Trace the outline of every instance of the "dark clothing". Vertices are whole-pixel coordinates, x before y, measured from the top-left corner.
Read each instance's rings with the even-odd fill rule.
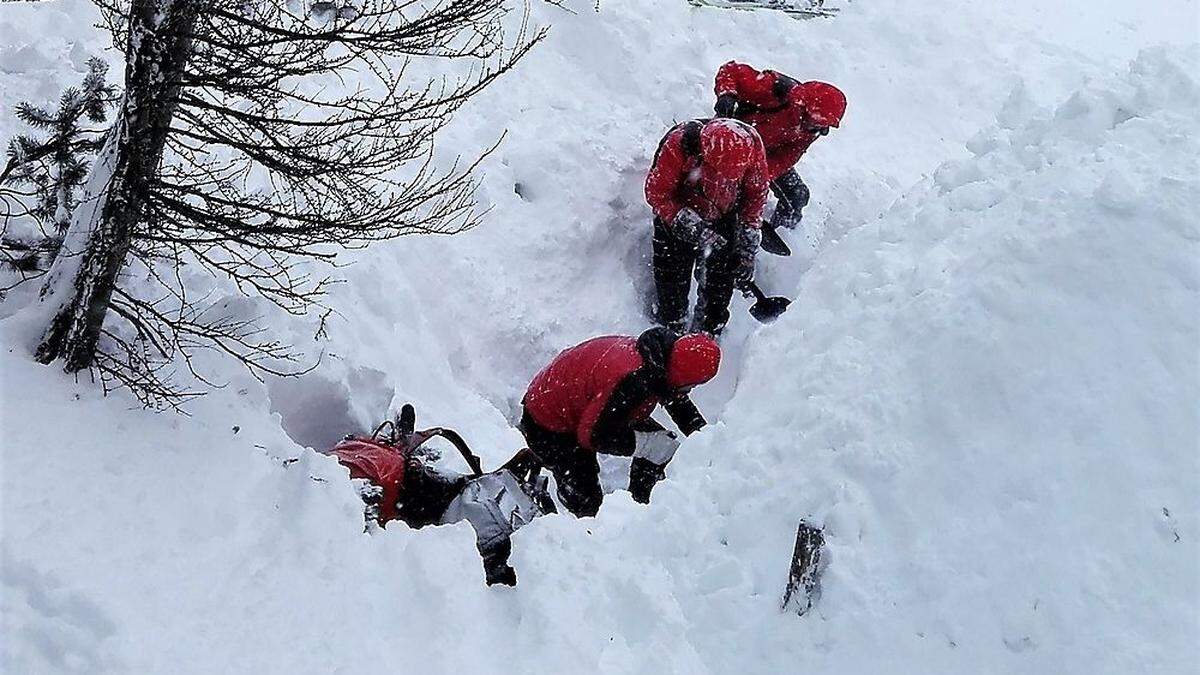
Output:
[[[736,94],[732,93],[726,93],[718,96],[714,109],[717,117],[722,118],[734,117],[737,111],[738,103],[738,98]]]
[[[555,476],[558,496],[563,505],[577,517],[595,516],[603,500],[603,493],[599,478],[599,465],[597,453],[580,447],[572,434],[558,433],[543,429],[526,410],[519,426],[530,448],[542,461],[543,466]],[[665,465],[658,465],[636,456],[632,461],[629,490],[637,502],[648,503],[652,487],[665,476]],[[705,422],[689,399],[684,397],[675,400],[666,406],[668,413],[686,435],[704,426]],[[662,430],[661,424],[649,418],[635,425],[637,431]],[[634,451],[632,445],[627,448],[616,448],[617,452],[602,453],[619,456],[629,456]],[[629,428],[630,436],[635,429]]]
[[[719,347],[710,337],[699,335],[682,336],[662,327],[647,330],[637,337],[615,335],[594,338],[562,352],[534,377],[522,401],[525,409],[541,427],[553,432],[573,435],[579,447],[608,454],[629,455],[633,442],[631,427],[648,418],[659,403],[678,409],[681,391],[709,380],[717,373],[720,357]]]
[[[785,227],[791,229],[796,228],[800,223],[803,209],[809,204],[810,194],[808,187],[794,169],[790,169],[771,182],[770,187],[778,201],[770,222],[772,228]]]
[[[508,563],[512,550],[511,539],[506,537],[500,540],[491,547],[478,546],[478,550],[482,558],[485,572],[485,579],[488,586],[500,584],[500,585],[515,586],[517,581],[514,569]]]
[[[690,398],[686,396],[681,396],[663,402],[663,406],[672,421],[686,437],[707,426],[707,422]],[[658,429],[662,428],[655,420],[649,419],[646,423],[653,423]],[[653,430],[653,428],[639,430]]]
[[[648,505],[653,487],[665,477],[665,466],[656,464],[644,458],[636,457],[632,461],[630,470],[629,491],[634,501]]]
[[[524,410],[520,426],[531,450],[556,479],[560,499],[566,508],[579,517],[596,515],[602,500],[597,453],[630,457],[635,451],[635,432],[662,428],[649,417],[660,402],[682,431],[688,435],[707,424],[688,396],[679,393],[685,388],[705,382],[715,375],[720,351],[707,336],[681,336],[662,327],[647,330],[638,337],[610,336],[592,339],[563,352],[535,376],[523,400]],[[691,345],[707,342],[713,353],[684,349],[677,355],[676,346]]]
[[[599,466],[596,452],[582,448],[576,441],[574,434],[554,432],[541,427],[526,410],[519,426],[526,439],[530,449],[541,459],[543,466],[555,476],[558,496],[563,505],[577,517],[595,516],[601,504],[603,496],[599,478]]]
[[[703,267],[695,315],[692,322],[692,328],[715,336],[720,334],[729,319],[729,305],[734,287],[734,271],[739,261],[734,238],[730,232],[725,246],[711,251],[705,259],[692,244],[679,240],[661,220],[654,219],[653,262],[657,299],[655,320],[661,325],[678,332],[684,332],[692,276],[698,260]],[[718,234],[727,235],[721,230],[732,230],[731,226],[718,223]]]
[[[416,457],[408,457],[405,484],[396,501],[397,517],[413,528],[419,528],[439,523],[447,508],[453,500],[461,494],[469,477],[461,475],[448,475],[432,468]]]
[[[434,436],[462,440],[450,430],[438,429],[412,433],[410,424],[408,432],[389,438],[347,438],[326,452],[348,469],[351,478],[361,481],[357,486],[366,506],[366,518],[383,526],[393,520],[400,520],[414,528],[467,520],[476,532],[476,545],[483,561],[487,584],[516,584],[515,572],[508,564],[511,548],[510,536],[514,531],[542,513],[539,504],[544,491],[537,481],[535,472],[519,477],[506,468],[486,474],[480,473],[475,460],[472,476],[443,473],[428,465],[429,455],[420,445]]]
[[[729,319],[728,305],[737,280],[747,281],[753,276],[755,255],[759,247],[761,218],[768,187],[765,158],[758,134],[747,126],[731,119],[689,121],[673,128],[659,145],[646,185],[646,196],[654,214],[653,258],[657,297],[656,322],[681,333],[685,328],[692,272],[701,258],[699,297],[691,328],[715,336],[721,332]]]

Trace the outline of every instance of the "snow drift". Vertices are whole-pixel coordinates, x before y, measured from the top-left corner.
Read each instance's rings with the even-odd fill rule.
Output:
[[[702,579],[723,563],[776,572],[800,515],[824,522],[832,553],[820,615],[802,639],[806,666],[864,672],[1184,672],[1196,649],[1181,628],[1195,622],[1198,495],[1183,475],[1196,476],[1200,389],[1196,196],[1199,190],[1194,112],[1200,102],[1195,57],[1154,50],[1137,58],[1128,75],[1079,92],[1053,111],[1017,120],[1024,103],[1018,90],[999,116],[999,124],[969,141],[973,157],[946,164],[878,221],[851,233],[805,273],[794,312],[755,338],[719,431],[680,468],[681,482],[707,485],[708,499],[673,494],[649,529],[675,539],[689,522],[706,522],[730,537],[728,549],[693,541],[678,579]],[[741,599],[766,594],[762,607],[733,612],[733,616],[767,615],[773,585],[752,578],[741,581]],[[735,653],[742,634],[707,657]],[[855,644],[888,646],[883,652],[849,648]],[[682,597],[703,596],[700,583]]]
[[[518,72],[471,104],[442,141],[447,153],[474,154],[508,128],[508,139],[487,164],[480,196],[493,209],[488,226],[455,238],[402,240],[366,251],[338,289],[327,341],[314,340],[315,323],[270,317],[276,330],[325,357],[310,377],[260,384],[230,369],[227,387],[192,405],[190,418],[147,413],[28,361],[26,326],[2,324],[2,661],[11,672],[351,672],[357,670],[512,672],[1189,672],[1196,662],[1200,501],[1196,494],[1200,399],[1197,239],[1197,50],[1172,46],[1132,53],[1147,42],[1195,40],[1179,28],[1195,2],[1168,2],[1152,15],[1113,2],[1077,21],[1071,2],[995,7],[982,3],[853,2],[836,21],[798,22],[776,14],[694,9],[680,3],[604,0],[600,14],[537,8],[555,32]],[[797,297],[783,321],[758,329],[736,303],[721,375],[698,398],[716,426],[684,445],[648,509],[614,492],[596,520],[546,517],[514,537],[517,589],[484,589],[469,526],[361,534],[361,505],[338,465],[311,451],[411,400],[423,421],[458,427],[492,467],[522,443],[511,424],[527,379],[560,348],[591,335],[642,329],[649,221],[640,186],[656,142],[673,121],[708,114],[714,69],[732,57],[838,83],[851,99],[845,127],[816,145],[802,166],[815,196],[792,259],[763,261],[763,284]],[[76,1],[21,7],[40,42],[0,45],[0,94],[52,97],[81,51],[101,46],[83,30],[91,10]],[[819,609],[802,619],[777,612],[796,524],[802,516],[825,525],[830,557]],[[54,25],[76,26],[56,39]]]

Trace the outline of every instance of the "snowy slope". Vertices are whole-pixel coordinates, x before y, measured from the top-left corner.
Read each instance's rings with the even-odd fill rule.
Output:
[[[801,283],[797,311],[757,336],[721,428],[687,466],[695,474],[731,476],[713,487],[711,503],[685,498],[663,510],[673,520],[718,522],[717,531],[754,534],[730,545],[729,560],[756,560],[760,569],[787,556],[787,536],[799,514],[825,522],[833,550],[819,624],[804,639],[817,665],[857,672],[1185,672],[1196,663],[1195,627],[1199,498],[1195,490],[1200,387],[1196,198],[1198,174],[1196,55],[1147,52],[1131,65],[1131,74],[1085,89],[1054,110],[1020,121],[1005,119],[970,142],[974,157],[946,164],[877,222],[857,230],[819,259]],[[697,565],[693,548],[688,564],[698,575],[725,555]],[[883,652],[856,652],[860,643],[888,645]]]
[[[507,140],[487,165],[480,196],[492,209],[487,226],[453,239],[408,239],[373,248],[345,273],[327,342],[313,341],[314,324],[276,319],[278,329],[325,358],[313,376],[261,385],[235,371],[187,417],[150,414],[29,362],[21,317],[2,323],[2,649],[11,672],[352,672],[372,668],[409,672],[938,672],[1187,673],[1197,664],[1198,452],[1197,103],[1196,48],[1138,49],[1153,43],[1194,41],[1195,1],[1164,1],[1151,12],[1121,3],[1049,3],[855,2],[835,21],[795,21],[776,14],[693,9],[681,1],[605,0],[598,15],[583,1],[575,15],[539,6],[537,19],[555,24],[551,38],[515,73],[470,106],[442,141],[446,155],[478,153],[507,128]],[[527,378],[560,347],[598,333],[640,330],[648,231],[640,184],[659,135],[675,120],[708,113],[714,68],[733,57],[842,85],[852,104],[844,129],[817,144],[803,165],[815,197],[796,258],[763,262],[764,282],[798,297],[786,319],[760,330],[736,307],[721,375],[699,397],[717,426],[687,443],[648,510],[615,493],[595,520],[547,517],[516,536],[517,589],[485,589],[466,526],[362,535],[360,505],[337,466],[309,451],[411,399],[425,422],[458,426],[492,466],[521,444],[511,424]],[[0,7],[0,94],[53,98],[82,50],[97,50],[84,2]],[[820,610],[802,620],[776,612],[797,518],[825,523],[831,554]],[[13,38],[18,20],[45,39]]]

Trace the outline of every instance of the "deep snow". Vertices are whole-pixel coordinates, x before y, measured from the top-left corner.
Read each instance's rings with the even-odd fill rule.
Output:
[[[587,672],[1186,673],[1198,666],[1200,519],[1200,311],[1196,48],[1151,45],[1195,41],[1196,2],[1116,3],[853,2],[835,21],[797,21],[772,13],[725,12],[661,0],[603,0],[600,13],[536,8],[554,33],[517,71],[469,106],[441,142],[446,155],[478,153],[507,128],[507,140],[487,164],[479,197],[492,209],[485,227],[451,239],[405,239],[366,251],[336,292],[328,341],[314,341],[314,323],[271,318],[278,329],[325,358],[312,376],[262,385],[230,369],[229,386],[191,405],[191,417],[152,414],[32,363],[20,315],[2,324],[2,650],[10,672],[351,672],[370,668],[422,672]],[[801,166],[815,196],[793,258],[762,261],[764,285],[797,298],[783,321],[757,328],[736,299],[721,375],[698,398],[717,426],[686,442],[649,509],[615,492],[595,520],[547,517],[516,536],[517,589],[484,589],[469,526],[361,534],[361,507],[342,470],[311,450],[412,400],[423,423],[457,426],[492,467],[522,443],[511,424],[527,379],[558,349],[595,334],[642,329],[649,227],[640,187],[656,142],[673,121],[708,113],[714,69],[732,57],[839,84],[851,99],[845,127],[816,144]],[[83,1],[0,6],[0,99],[53,98],[102,44]],[[796,521],[805,516],[825,524],[830,560],[819,610],[802,619],[777,612]],[[16,127],[0,110],[0,133]]]

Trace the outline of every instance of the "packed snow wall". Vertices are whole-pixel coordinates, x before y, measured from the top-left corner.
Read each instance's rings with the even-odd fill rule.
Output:
[[[535,8],[553,34],[517,71],[466,109],[441,142],[445,157],[474,155],[509,131],[484,168],[480,197],[492,209],[486,226],[457,238],[401,240],[365,251],[337,290],[326,340],[314,340],[315,324],[272,317],[273,327],[323,359],[305,380],[260,383],[228,369],[229,386],[192,405],[190,417],[152,414],[29,362],[20,317],[3,325],[3,657],[14,672],[333,672],[377,668],[422,672],[798,672],[1186,672],[1195,659],[1197,522],[1196,449],[1196,52],[1167,47],[1137,56],[1135,46],[1172,38],[1195,3],[1169,3],[1175,21],[1113,6],[1076,22],[1071,2],[980,8],[977,3],[851,3],[836,21],[796,21],[781,15],[691,8],[684,3],[604,0],[599,13]],[[467,526],[361,534],[361,506],[339,467],[310,450],[413,400],[424,422],[457,426],[493,467],[522,443],[511,424],[528,377],[559,349],[594,334],[643,329],[648,223],[640,186],[658,138],[674,121],[709,114],[713,71],[731,57],[839,84],[851,99],[845,127],[816,145],[801,167],[815,195],[791,260],[763,260],[763,284],[798,298],[783,321],[760,329],[736,306],[720,379],[698,396],[717,426],[686,443],[648,509],[615,492],[595,520],[548,517],[516,535],[517,589],[485,589]],[[39,39],[0,29],[3,95],[53,98],[84,51],[103,44],[88,36],[86,3],[54,2],[20,7]],[[819,610],[802,619],[777,611],[797,519],[825,524],[830,556]]]

